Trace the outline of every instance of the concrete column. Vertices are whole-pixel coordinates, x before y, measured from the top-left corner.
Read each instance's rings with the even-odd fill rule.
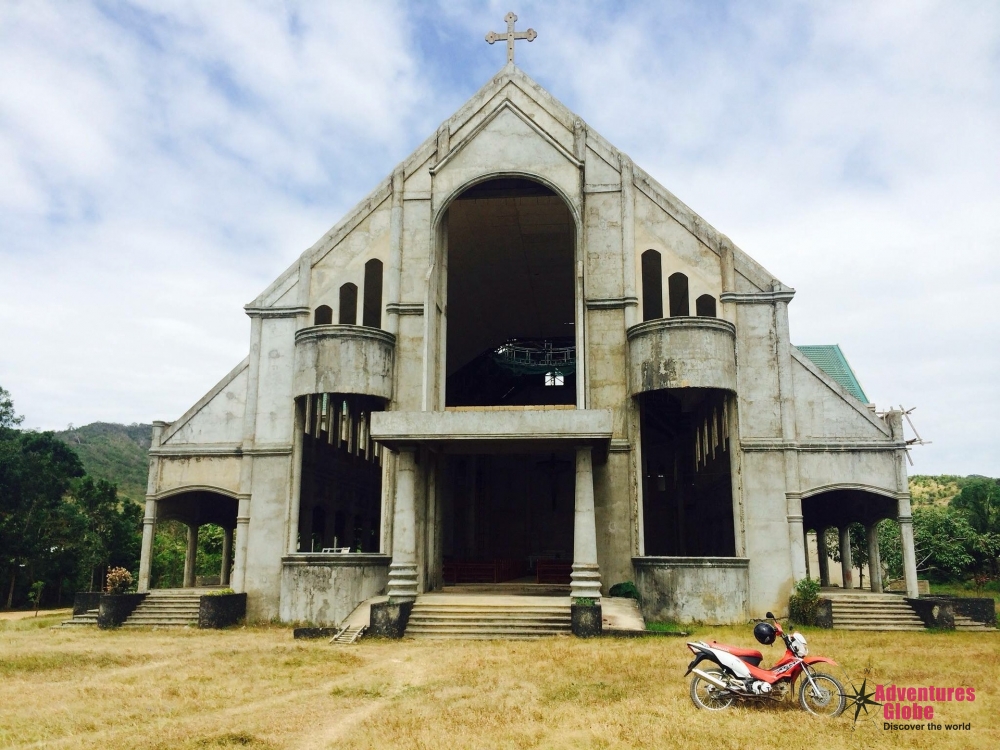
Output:
[[[791,570],[794,582],[808,577],[808,571],[806,559],[806,551],[801,504],[801,499],[797,493],[786,493],[786,517],[788,528]]]
[[[640,322],[637,300],[635,235],[635,207],[633,162],[625,155],[620,154],[621,192],[621,226],[623,269],[623,296],[625,300],[625,321],[626,329]]]
[[[571,593],[573,597],[588,597],[599,601],[601,597],[601,579],[597,559],[596,526],[594,502],[594,489],[592,463],[592,448],[577,448],[576,456],[575,505],[574,526],[574,554],[571,577]]]
[[[879,545],[877,529],[878,522],[874,522],[866,527],[866,534],[868,550],[870,588],[873,593],[882,593],[883,591]]]
[[[250,516],[250,507],[251,495],[239,495],[237,522],[235,537],[235,544],[233,574],[231,584],[232,588],[238,593],[245,592],[246,565],[248,548],[248,539]],[[248,460],[245,456],[244,461]]]
[[[137,592],[143,593],[149,591],[150,585],[152,556],[155,533],[155,525],[157,501],[147,497],[143,522],[143,531]]]
[[[840,551],[842,571],[843,589],[850,589],[854,588],[852,569],[853,568],[849,527],[846,525],[839,529]]]
[[[194,587],[196,582],[196,568],[198,541],[198,535],[199,527],[194,524],[188,525],[187,540],[187,548],[185,558],[183,587],[188,588]]]
[[[828,587],[830,584],[829,571],[829,552],[826,541],[826,528],[822,528],[817,531],[817,552],[821,587]]]
[[[803,531],[804,556],[805,566],[805,573],[807,578],[811,578],[810,560],[809,541],[808,537],[809,533],[804,528]]]
[[[898,499],[898,521],[900,528],[904,578],[908,598],[919,598],[912,520],[909,497],[905,496]]]
[[[234,529],[226,528],[224,532],[221,567],[220,572],[220,585],[225,586],[230,586],[230,574],[232,559],[232,553],[234,534]]]
[[[396,476],[396,491],[394,521],[392,560],[389,569],[388,594],[392,603],[415,601],[418,591],[418,580],[416,548],[416,479],[417,469],[415,457],[416,447],[400,448],[398,454]]]

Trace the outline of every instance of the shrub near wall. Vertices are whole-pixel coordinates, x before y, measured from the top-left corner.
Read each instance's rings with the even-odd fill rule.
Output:
[[[820,583],[813,579],[805,578],[796,583],[794,592],[789,601],[789,618],[795,623],[802,625],[815,625],[819,603]]]

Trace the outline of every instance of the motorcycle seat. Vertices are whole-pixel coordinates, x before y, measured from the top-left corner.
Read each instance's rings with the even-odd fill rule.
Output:
[[[761,652],[757,650],[728,645],[713,640],[707,642],[709,646],[729,653],[747,663],[755,667],[759,667],[762,661],[763,657]]]

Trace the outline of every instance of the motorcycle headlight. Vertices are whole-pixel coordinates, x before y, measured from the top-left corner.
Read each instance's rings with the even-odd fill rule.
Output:
[[[801,658],[808,654],[808,649],[805,637],[798,633],[794,633],[791,638],[791,649],[795,655]]]

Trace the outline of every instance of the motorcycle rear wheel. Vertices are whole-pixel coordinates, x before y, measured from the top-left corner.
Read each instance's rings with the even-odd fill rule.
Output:
[[[814,715],[826,718],[834,718],[842,713],[846,705],[846,699],[843,687],[840,682],[830,675],[823,673],[811,673],[812,680],[815,684],[818,691],[814,689],[806,675],[800,677],[799,701],[802,709]]]
[[[716,711],[728,708],[735,699],[735,695],[730,692],[721,690],[695,674],[690,682],[690,696],[692,701],[697,708]],[[721,671],[709,669],[706,673],[725,681],[725,676]]]

